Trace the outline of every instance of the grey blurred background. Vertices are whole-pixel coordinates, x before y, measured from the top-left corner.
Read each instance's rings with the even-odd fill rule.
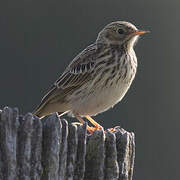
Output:
[[[119,125],[129,131],[135,132],[136,138],[136,156],[135,163],[134,180],[180,180],[179,154],[180,150],[179,137],[180,122],[179,118],[180,82],[179,84],[180,52],[179,48],[180,26],[180,0],[153,0],[149,1],[141,0],[129,0],[123,1],[119,0],[93,0],[89,1],[81,0],[71,0],[67,1],[59,0],[28,0],[24,1],[2,0],[0,2],[0,81],[1,85],[0,92],[0,109],[7,105],[13,107],[19,107],[21,113],[31,112],[40,101],[51,85],[58,77],[73,58],[88,45],[95,41],[97,34],[104,26],[112,21],[119,20],[124,20],[132,22],[140,29],[150,30],[151,33],[143,36],[139,41],[135,48],[138,58],[139,65],[137,75],[133,84],[123,101],[110,110],[95,117],[96,120],[106,128]]]

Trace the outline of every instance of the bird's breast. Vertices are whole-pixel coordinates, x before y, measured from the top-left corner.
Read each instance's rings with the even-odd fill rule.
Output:
[[[97,114],[105,111],[119,102],[124,96],[128,90],[134,78],[136,73],[136,69],[137,65],[133,62],[135,60],[131,59],[126,59],[126,62],[122,65],[119,68],[117,63],[116,65],[109,67],[111,68],[102,69],[94,79],[87,84],[82,87],[82,90],[80,94],[71,98],[71,103],[73,111],[80,114],[81,115],[95,115]],[[103,77],[102,75],[103,72]]]

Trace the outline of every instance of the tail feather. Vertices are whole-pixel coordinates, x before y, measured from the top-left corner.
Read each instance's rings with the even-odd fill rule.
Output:
[[[46,105],[48,104],[41,104],[31,113],[33,114],[40,118],[41,119],[44,117],[53,113],[56,112],[55,107],[54,109],[53,107]],[[67,113],[69,111],[64,111],[60,112],[57,112],[58,114],[58,116],[62,116],[62,115]]]
[[[41,120],[45,115],[42,114],[41,110],[37,108],[38,109],[36,109],[31,113],[33,114],[40,118]]]
[[[37,111],[32,112],[32,114],[36,115],[36,116],[40,118],[38,119],[41,119],[45,117],[45,116],[49,114],[44,115],[43,112],[37,110]],[[61,116],[65,114],[66,113],[68,112],[57,112],[58,116]]]
[[[53,100],[55,99],[57,95],[59,96],[60,89],[56,89],[58,88],[55,86],[53,86],[49,92],[44,96],[40,104],[39,105],[32,113],[37,116],[41,119],[46,116],[55,112],[58,112],[59,115],[61,115],[65,113],[66,113],[67,109],[68,108],[63,106],[65,105],[62,105],[61,110],[59,109],[60,105],[61,104],[55,103],[57,102]],[[57,93],[58,90],[58,95]]]
[[[32,113],[40,118],[40,119],[49,114],[53,112],[52,111],[50,112],[46,112],[46,107],[50,101],[54,96],[57,89],[56,85],[55,87],[54,85],[50,90],[43,98],[40,104],[39,105]]]

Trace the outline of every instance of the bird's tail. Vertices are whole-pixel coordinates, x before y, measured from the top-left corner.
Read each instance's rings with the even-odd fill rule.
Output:
[[[42,118],[55,112],[55,111],[48,112],[45,107],[44,107],[40,105],[32,112],[32,114],[37,116],[38,117],[40,118],[38,119],[42,119]],[[58,116],[61,116],[67,113],[69,111],[63,112],[65,111],[61,112],[57,112]]]
[[[35,109],[32,113],[34,115],[35,115],[41,119],[44,117],[45,117],[45,114],[44,116],[41,110],[42,109],[37,109],[39,108]]]
[[[39,105],[32,113],[33,114],[37,116],[41,119],[46,116],[52,113],[53,113],[52,109],[50,112],[47,107],[50,101],[54,96],[53,96],[55,93],[57,89],[56,87],[53,87],[43,98],[40,104]]]
[[[47,115],[48,115],[48,113],[46,113],[46,111],[45,111],[45,105],[46,105],[46,103],[43,103],[42,102],[35,108],[35,110],[31,113],[35,115],[41,119]],[[50,114],[50,113],[49,114]]]

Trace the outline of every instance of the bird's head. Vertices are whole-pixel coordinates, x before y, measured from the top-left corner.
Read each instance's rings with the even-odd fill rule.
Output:
[[[138,39],[139,35],[141,35],[146,33],[149,31],[145,31],[139,30],[132,24],[128,22],[122,21],[117,21],[109,24],[98,34],[97,43],[103,43],[109,45],[116,45],[123,46],[128,49],[133,47],[135,43]]]

